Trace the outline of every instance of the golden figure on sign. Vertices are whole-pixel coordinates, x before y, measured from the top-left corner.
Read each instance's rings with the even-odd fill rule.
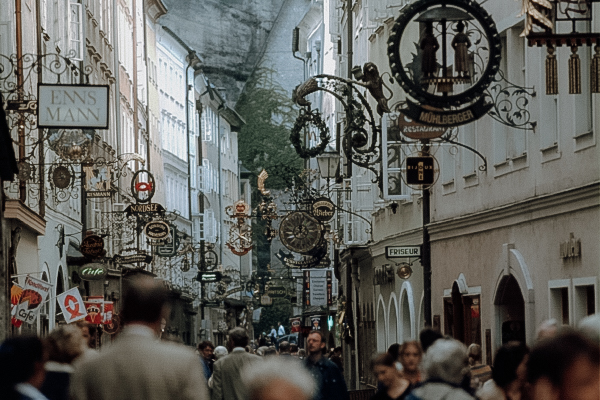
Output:
[[[440,46],[437,40],[433,34],[433,22],[427,20],[426,25],[426,29],[424,38],[420,41],[420,47],[423,52],[422,57],[422,72],[425,78],[432,78],[437,70],[437,62],[436,53]]]
[[[458,33],[454,37],[451,44],[454,50],[455,54],[455,68],[458,77],[469,77],[469,57],[468,50],[471,45],[471,42],[468,36],[464,31],[465,25],[463,21],[459,21],[457,25],[457,29]]]

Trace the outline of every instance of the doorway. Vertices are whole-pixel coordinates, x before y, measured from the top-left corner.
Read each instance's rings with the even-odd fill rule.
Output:
[[[524,299],[517,281],[513,275],[508,275],[502,278],[497,290],[494,303],[496,308],[496,312],[501,332],[501,343],[502,345],[510,341],[526,341],[525,320],[525,308]]]

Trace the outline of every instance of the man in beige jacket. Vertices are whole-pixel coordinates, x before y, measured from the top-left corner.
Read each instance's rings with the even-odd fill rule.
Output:
[[[139,277],[131,280],[124,294],[121,315],[125,322],[124,329],[114,343],[100,352],[99,356],[81,365],[72,377],[71,386],[71,395],[73,400],[133,400],[137,399],[152,400],[208,400],[206,384],[199,360],[192,350],[172,342],[160,342],[159,337],[162,318],[168,316],[167,293],[161,282],[148,277]]]
[[[229,331],[229,339],[228,344],[231,351],[227,356],[218,360],[213,367],[213,373],[212,400],[246,400],[248,396],[247,388],[242,379],[242,373],[245,367],[255,362],[262,362],[260,357],[246,352],[245,348],[248,344],[248,333],[242,328],[238,327]]]

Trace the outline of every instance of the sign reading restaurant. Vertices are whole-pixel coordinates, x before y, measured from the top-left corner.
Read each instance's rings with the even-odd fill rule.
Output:
[[[109,121],[109,85],[73,85],[51,84],[38,84],[38,128],[61,128],[68,129],[85,128],[108,129]]]

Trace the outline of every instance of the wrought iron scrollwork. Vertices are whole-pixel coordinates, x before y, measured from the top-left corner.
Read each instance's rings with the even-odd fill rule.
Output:
[[[523,87],[509,82],[505,77],[503,72],[499,70],[494,80],[486,91],[486,95],[493,104],[493,108],[488,113],[493,119],[503,124],[516,129],[527,130],[535,130],[537,123],[536,121],[531,121],[531,115],[528,109],[530,99],[536,96],[536,92],[534,88]]]

